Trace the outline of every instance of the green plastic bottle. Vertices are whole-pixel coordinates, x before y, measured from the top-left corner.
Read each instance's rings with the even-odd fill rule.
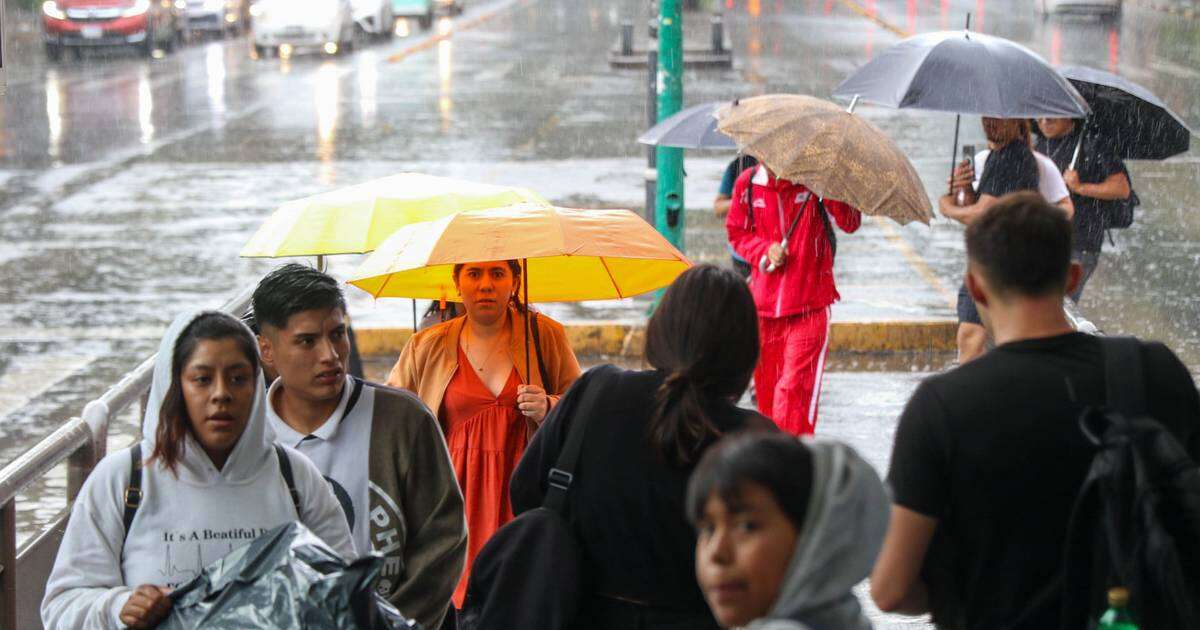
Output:
[[[1109,608],[1101,618],[1096,630],[1138,630],[1138,626],[1132,619],[1127,609],[1129,594],[1127,589],[1120,587],[1109,589],[1108,596]]]

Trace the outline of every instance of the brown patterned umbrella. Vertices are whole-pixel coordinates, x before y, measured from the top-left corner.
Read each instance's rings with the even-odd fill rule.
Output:
[[[775,94],[743,99],[716,111],[719,130],[734,139],[742,151],[759,159],[779,177],[802,184],[821,197],[845,202],[866,214],[886,216],[902,224],[915,220],[928,224],[932,216],[931,205],[916,171],[905,155],[890,138],[872,124],[827,101],[804,95]]]

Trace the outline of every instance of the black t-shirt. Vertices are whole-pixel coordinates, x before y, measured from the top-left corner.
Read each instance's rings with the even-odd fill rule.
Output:
[[[1106,225],[1105,215],[1112,211],[1112,207],[1125,201],[1101,200],[1072,193],[1071,197],[1075,212],[1072,220],[1075,234],[1074,247],[1076,251],[1101,251]],[[1080,149],[1079,157],[1076,163],[1076,170],[1082,183],[1101,183],[1115,173],[1127,173],[1124,163],[1113,150],[1100,140],[1088,135]],[[1061,172],[1065,172],[1071,164],[1082,129],[1077,124],[1075,129],[1067,135],[1054,139],[1039,137],[1036,143],[1037,150],[1050,158]]]
[[[1008,343],[957,369],[925,380],[913,395],[899,420],[888,479],[896,504],[940,520],[923,572],[939,626],[980,630],[1007,628],[1059,571],[1072,504],[1089,468],[1093,451],[1076,424],[1083,408],[1106,401],[1105,376],[1099,339],[1080,333]],[[1149,342],[1141,347],[1150,414],[1164,424],[1196,459],[1200,454],[1200,397],[1185,366],[1164,345]],[[1058,596],[1053,598],[1018,630],[1038,630],[1057,627]]]
[[[997,150],[991,150],[985,162],[977,192],[980,195],[987,194],[997,197],[1014,192],[1025,190],[1037,191],[1039,180],[1037,163],[1030,148],[1021,141],[1014,141]]]

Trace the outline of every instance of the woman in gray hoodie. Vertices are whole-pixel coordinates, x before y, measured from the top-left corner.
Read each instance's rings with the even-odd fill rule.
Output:
[[[687,513],[699,532],[696,553],[696,576],[715,617],[724,628],[741,627],[754,630],[869,630],[871,626],[851,589],[868,576],[886,533],[889,506],[886,491],[875,470],[847,446],[841,443],[804,441],[782,434],[748,434],[725,439],[706,454],[688,483]]]

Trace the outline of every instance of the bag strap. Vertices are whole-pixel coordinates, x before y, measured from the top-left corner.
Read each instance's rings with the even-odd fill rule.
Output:
[[[817,209],[823,223],[825,235],[831,247],[831,257],[836,259],[837,247],[837,237],[832,225],[822,199],[819,195],[817,198]]]
[[[548,487],[542,506],[549,508],[560,513],[564,512],[567,493],[574,480],[574,473],[581,451],[587,427],[587,420],[599,397],[602,383],[597,380],[604,368],[593,368],[583,391],[578,393],[581,399],[568,411],[572,423],[568,430],[567,436],[554,466],[550,470],[547,477]]]
[[[141,443],[137,442],[130,450],[131,457],[129,486],[125,489],[123,515],[124,539],[127,539],[128,533],[142,499],[142,470],[143,466],[141,448]]]
[[[534,346],[534,357],[537,363],[543,389],[547,390],[547,396],[549,393],[549,380],[547,371],[542,358],[542,354],[537,312],[527,311],[532,321],[532,334]]]
[[[282,446],[278,444],[273,444],[277,456],[279,461],[280,470],[287,488],[298,517],[301,515],[301,505],[300,496],[296,488],[292,466],[290,460]]]
[[[1107,406],[1127,417],[1133,417],[1146,413],[1147,407],[1144,377],[1141,358],[1141,344],[1136,338],[1130,337],[1100,337],[1105,369],[1107,400]]]

